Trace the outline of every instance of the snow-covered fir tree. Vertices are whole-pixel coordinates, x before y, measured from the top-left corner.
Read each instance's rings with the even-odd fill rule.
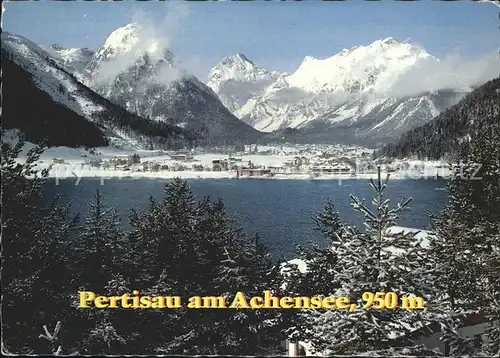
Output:
[[[39,336],[39,329],[44,325],[55,326],[58,320],[65,320],[69,314],[67,309],[68,291],[68,283],[73,279],[73,272],[69,268],[69,256],[71,237],[76,222],[69,214],[69,207],[56,198],[45,205],[42,197],[48,171],[37,169],[37,163],[44,148],[37,146],[28,151],[24,159],[18,158],[25,143],[23,139],[13,146],[2,142],[1,159],[2,191],[2,310],[2,343],[4,352],[23,354],[40,353],[50,354],[52,350]]]
[[[433,226],[436,233],[435,239],[431,241],[431,250],[436,261],[445,268],[446,278],[443,289],[445,293],[442,299],[452,308],[453,318],[443,328],[442,340],[450,346],[453,355],[471,354],[492,356],[500,354],[500,312],[499,308],[500,298],[500,118],[497,114],[496,119],[472,128],[469,155],[454,168],[453,175],[448,185],[449,204],[433,221]],[[483,344],[475,346],[473,340],[460,334],[459,328],[467,318],[473,316],[479,317],[489,324]]]
[[[226,301],[229,306],[234,301],[236,292],[243,292],[247,302],[254,296],[261,296],[263,291],[268,290],[276,292],[279,286],[278,273],[278,267],[271,260],[267,248],[260,242],[258,234],[248,242],[241,234],[225,242],[223,258],[220,265],[220,275],[218,280],[219,292],[226,297]],[[277,344],[284,338],[280,324],[280,312],[273,310],[260,310],[244,308],[220,312],[220,317],[226,315],[228,319],[221,319],[222,326],[221,331],[233,332],[227,338],[220,353],[225,354],[251,352],[262,354],[269,354],[276,353]]]
[[[149,285],[151,294],[180,296],[185,304],[191,296],[218,296],[239,290],[251,294],[267,288],[267,283],[272,281],[272,266],[261,245],[247,238],[228,216],[224,204],[219,200],[213,201],[208,198],[196,200],[188,184],[178,178],[165,187],[165,196],[161,201],[151,200],[149,208],[145,213],[132,213],[133,239],[146,252],[141,255],[149,259],[142,268],[142,286]],[[274,325],[269,324],[271,317],[255,310],[240,310],[194,309],[179,308],[174,310],[162,310],[150,324],[158,324],[155,334],[147,339],[156,354],[247,354],[259,352],[278,342],[279,336],[269,333],[277,331]]]
[[[408,233],[402,232],[389,234],[387,229],[397,223],[398,215],[409,210],[410,199],[404,199],[393,208],[389,208],[389,201],[385,195],[388,178],[382,180],[379,168],[378,180],[372,180],[370,185],[375,192],[372,209],[363,200],[351,195],[351,207],[364,217],[364,228],[360,229],[343,224],[331,204],[327,203],[325,210],[318,218],[322,231],[331,241],[330,245],[321,251],[320,259],[313,259],[307,268],[307,276],[317,278],[311,282],[311,286],[300,288],[308,293],[326,296],[346,296],[359,305],[353,312],[345,309],[305,310],[299,313],[299,322],[308,322],[304,329],[298,325],[291,329],[290,334],[296,339],[310,342],[314,351],[332,354],[359,354],[379,351],[391,348],[396,352],[400,352],[421,354],[426,348],[416,346],[408,337],[409,332],[426,327],[429,323],[442,321],[447,315],[434,302],[440,293],[434,284],[437,268],[432,261],[428,260],[425,246],[414,232]],[[396,292],[399,297],[416,295],[425,299],[427,306],[424,310],[409,310],[398,307],[394,309],[376,309],[377,304],[364,310],[362,296],[365,291],[375,292]]]
[[[36,147],[29,152],[25,162],[16,160],[24,144],[20,142],[16,147],[2,145],[2,210],[3,348],[5,352],[31,354],[70,354],[77,351],[83,354],[242,354],[271,352],[281,337],[277,334],[280,328],[273,319],[276,311],[238,310],[149,309],[145,310],[118,309],[106,310],[92,308],[78,310],[78,291],[88,290],[100,295],[134,294],[135,288],[140,288],[143,295],[181,296],[184,303],[192,295],[218,295],[238,289],[253,295],[278,283],[275,266],[261,243],[244,235],[229,217],[222,202],[205,199],[197,201],[188,185],[183,180],[175,180],[167,186],[164,198],[158,201],[151,199],[149,208],[141,213],[133,212],[130,218],[132,230],[127,231],[119,225],[117,212],[107,208],[98,190],[81,226],[69,214],[70,206],[58,201],[52,202],[43,197],[47,171],[37,171],[36,164],[44,148]],[[44,327],[66,327],[41,337],[38,329]]]
[[[136,312],[124,308],[106,309],[97,309],[93,307],[85,310],[79,310],[80,315],[86,317],[88,327],[79,343],[79,350],[84,354],[125,354],[130,353],[130,348],[138,337],[140,330],[138,323],[142,325],[146,323],[141,315]],[[133,291],[127,279],[121,273],[111,273],[111,278],[103,289],[102,294],[109,296],[120,296],[124,294],[129,294]],[[137,323],[135,325],[130,325],[131,320]]]
[[[328,199],[322,211],[313,218],[316,230],[322,233],[326,241],[326,247],[317,244],[313,244],[309,247],[297,245],[297,255],[306,265],[306,269],[301,271],[296,263],[290,262],[285,262],[282,267],[282,276],[284,284],[282,288],[282,295],[299,296],[310,297],[336,291],[339,287],[337,282],[333,278],[333,273],[332,269],[337,261],[337,257],[332,245],[337,238],[337,233],[343,225],[333,203]],[[312,339],[311,333],[315,324],[310,318],[310,312],[303,310],[286,310],[282,312],[282,318],[286,327],[288,327],[288,335],[290,340],[307,340]]]
[[[79,286],[88,290],[96,292],[103,292],[105,287],[115,274],[119,273],[123,266],[122,255],[126,250],[126,237],[124,233],[120,231],[119,225],[120,225],[118,214],[113,208],[109,209],[103,199],[102,192],[98,189],[89,205],[84,223],[80,228],[75,248],[78,253],[79,276],[78,281]]]
[[[78,268],[78,277],[75,281],[76,291],[92,291],[99,295],[117,296],[132,292],[129,280],[124,276],[127,272],[127,261],[123,258],[129,247],[126,234],[121,228],[118,213],[114,208],[108,208],[100,190],[96,190],[93,199],[89,204],[84,223],[79,227],[75,248],[77,259],[75,264]],[[120,308],[109,310],[93,308],[77,310],[74,320],[85,334],[78,343],[79,350],[85,354],[126,354],[128,338],[138,334],[137,328],[127,323],[137,318],[133,311]]]

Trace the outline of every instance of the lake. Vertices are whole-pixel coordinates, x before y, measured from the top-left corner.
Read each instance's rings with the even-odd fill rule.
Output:
[[[187,180],[198,199],[207,196],[214,198],[222,198],[227,205],[228,210],[248,234],[258,233],[268,246],[273,256],[288,259],[294,258],[295,244],[307,245],[311,241],[322,245],[326,241],[315,231],[311,216],[321,210],[326,200],[331,199],[335,204],[342,218],[349,224],[360,225],[363,218],[350,207],[349,193],[364,198],[369,205],[373,196],[373,190],[369,185],[369,180],[357,179],[341,180],[266,180],[202,179],[200,180]],[[56,180],[51,178],[46,191],[47,196],[62,194],[73,201],[72,210],[84,214],[95,190],[100,189],[107,204],[116,208],[120,213],[126,227],[128,223],[127,215],[132,208],[139,210],[147,207],[150,194],[160,200],[167,180],[151,179],[107,179],[101,184],[100,178],[82,178],[78,184],[72,179]],[[428,217],[430,213],[437,213],[446,203],[446,191],[440,190],[446,183],[441,179],[430,179],[410,180],[390,180],[386,192],[393,205],[403,197],[412,197],[411,211],[401,215],[398,225],[424,229],[428,227]]]

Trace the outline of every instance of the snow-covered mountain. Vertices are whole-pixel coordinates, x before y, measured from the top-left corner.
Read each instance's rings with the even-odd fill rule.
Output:
[[[255,64],[242,54],[239,53],[225,58],[210,71],[205,82],[214,92],[218,94],[221,101],[227,108],[238,116],[238,110],[242,107],[252,98],[257,97],[263,94],[264,90],[268,87],[280,77],[286,75],[278,72],[270,72]]]
[[[48,52],[54,58],[66,69],[73,74],[80,80],[84,80],[88,75],[86,68],[95,52],[87,48],[66,48],[56,44],[53,44],[49,46],[42,46],[42,48]]]
[[[470,140],[474,133],[482,133],[487,127],[493,132],[500,129],[500,76],[485,83],[467,95],[455,105],[442,112],[431,121],[406,133],[381,149],[376,154],[378,158],[383,156],[405,158],[414,157],[435,159],[452,158],[456,160],[466,158],[470,150]]]
[[[326,139],[341,135],[344,139],[348,137],[359,140],[382,141],[429,121],[441,111],[457,102],[464,95],[445,90],[434,93],[398,93],[401,77],[413,69],[440,61],[420,47],[412,44],[399,42],[393,38],[387,38],[368,45],[345,49],[333,56],[325,59],[316,59],[308,55],[292,75],[266,71],[242,56],[232,56],[223,60],[210,71],[206,83],[236,115],[259,130],[269,132],[290,128],[300,129],[303,136],[321,137]]]
[[[253,140],[260,135],[258,131],[234,116],[221,102],[215,93],[195,77],[187,73],[177,64],[173,55],[160,40],[150,34],[147,29],[137,23],[132,23],[116,30],[110,34],[102,46],[95,53],[87,66],[90,76],[87,84],[108,99],[134,113],[158,121],[176,125],[193,132],[205,140],[214,143],[227,143],[246,139]]]
[[[307,56],[296,71],[285,79],[290,86],[314,93],[336,93],[340,92],[355,93],[367,93],[371,92],[382,93],[393,85],[401,74],[425,61],[439,61],[420,47],[406,43],[402,43],[392,38],[387,38],[383,40],[378,40],[367,46],[359,46],[344,50],[329,58],[322,60]]]
[[[159,124],[130,113],[99,95],[81,83],[61,65],[60,58],[55,58],[48,52],[29,40],[20,36],[3,31],[1,35],[2,45],[2,58],[9,62],[9,75],[16,76],[25,88],[20,93],[34,94],[38,102],[45,105],[35,109],[38,118],[23,118],[18,120],[27,121],[38,126],[38,122],[42,123],[47,132],[54,131],[72,131],[71,124],[64,123],[64,118],[59,118],[55,112],[71,116],[75,122],[81,124],[81,119],[93,124],[95,128],[98,128],[111,144],[136,148],[178,144],[186,144],[186,141],[194,139],[190,133],[178,127]],[[5,101],[4,106],[12,106],[11,114],[24,113],[19,100],[14,104],[14,99],[10,102]],[[30,99],[26,97],[24,106],[36,105],[29,103]],[[13,76],[11,83],[17,81]],[[50,100],[45,100],[48,94]],[[51,106],[52,102],[58,106]],[[72,129],[78,131],[77,126]],[[16,118],[11,118],[14,123]]]

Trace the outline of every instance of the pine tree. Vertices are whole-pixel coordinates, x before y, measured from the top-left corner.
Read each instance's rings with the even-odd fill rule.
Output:
[[[79,274],[78,285],[88,290],[96,292],[103,292],[105,287],[115,274],[119,273],[123,265],[122,256],[126,249],[124,236],[119,229],[119,217],[115,209],[107,209],[107,205],[104,202],[100,189],[94,195],[94,200],[89,204],[89,208],[84,223],[80,228],[76,246],[76,251],[78,255]]]
[[[249,294],[264,289],[269,278],[267,271],[268,257],[259,243],[250,244],[242,232],[227,215],[225,206],[220,200],[212,201],[208,198],[197,201],[187,183],[178,178],[166,186],[164,199],[160,203],[151,198],[149,209],[146,213],[132,213],[133,236],[137,246],[142,242],[142,247],[150,261],[146,263],[147,270],[141,272],[142,277],[147,278],[151,289],[147,291],[163,295],[181,296],[186,305],[190,296],[220,296],[226,293],[230,304],[230,296],[237,291],[243,291]],[[160,321],[153,319],[152,323],[161,325],[161,333],[150,338],[149,347],[157,346],[153,353],[182,354],[249,354],[267,344],[267,317],[254,310],[244,310],[192,309],[181,308],[172,310],[164,310],[156,317],[161,317]],[[153,338],[159,339],[153,344]],[[245,326],[249,329],[240,329]]]
[[[69,207],[56,202],[46,206],[41,205],[45,171],[39,174],[35,166],[42,149],[36,148],[29,153],[25,164],[17,164],[16,157],[22,148],[21,143],[14,148],[4,146],[2,152],[3,199],[2,224],[4,262],[3,267],[3,335],[5,347],[10,352],[33,353],[61,353],[59,346],[65,347],[63,353],[77,350],[85,354],[149,353],[240,354],[263,352],[276,345],[279,331],[271,311],[257,310],[188,310],[184,308],[169,310],[92,309],[77,310],[78,297],[74,293],[84,290],[106,295],[129,293],[136,287],[151,287],[140,293],[152,295],[181,295],[184,303],[192,295],[218,295],[240,290],[252,295],[278,285],[276,269],[260,240],[247,238],[228,216],[223,202],[206,199],[197,201],[188,185],[179,179],[167,186],[163,201],[150,200],[149,211],[131,214],[132,231],[127,233],[120,229],[116,211],[107,208],[98,190],[81,227],[76,227],[76,221],[68,218]],[[38,328],[45,324],[51,326],[60,321],[72,329],[48,335],[50,347],[39,336]],[[35,177],[27,181],[26,176]]]
[[[128,353],[128,349],[124,349],[124,345],[127,344],[127,340],[121,335],[119,333],[113,324],[104,316],[102,321],[99,321],[90,331],[84,344],[86,348],[84,353],[95,355],[111,354]]]
[[[472,129],[469,155],[454,168],[454,173],[448,185],[449,203],[439,216],[432,220],[436,236],[431,245],[434,258],[445,268],[446,278],[442,300],[449,304],[453,312],[453,319],[443,329],[442,340],[451,346],[454,354],[475,354],[498,355],[500,351],[500,312],[498,308],[500,301],[500,149],[500,118],[497,114],[496,120],[480,122]],[[474,348],[473,342],[460,335],[459,329],[465,319],[473,315],[480,315],[490,324],[487,330],[488,342],[480,348]]]
[[[399,214],[408,210],[410,199],[404,199],[394,208],[389,207],[389,201],[385,196],[388,178],[382,180],[379,167],[378,180],[369,183],[375,192],[372,209],[365,204],[363,200],[351,195],[351,205],[355,211],[364,216],[364,230],[342,224],[334,213],[332,206],[327,206],[324,215],[319,218],[323,225],[323,232],[332,239],[329,256],[321,265],[307,267],[320,272],[308,274],[319,278],[322,272],[333,282],[327,286],[317,285],[316,292],[325,296],[348,297],[359,306],[352,312],[345,309],[309,310],[302,313],[309,322],[307,335],[298,331],[297,339],[307,340],[313,344],[313,349],[317,352],[328,352],[336,354],[348,354],[372,352],[397,347],[406,351],[422,351],[422,347],[415,347],[411,340],[407,338],[410,331],[426,327],[430,322],[441,322],[442,316],[439,307],[430,305],[423,311],[418,310],[361,308],[366,299],[362,299],[363,292],[395,292],[400,296],[416,295],[424,298],[428,302],[433,302],[439,293],[434,287],[433,281],[436,268],[426,257],[426,251],[416,234],[402,232],[389,235],[387,229],[396,224]]]
[[[226,298],[228,305],[233,302],[236,292],[243,292],[248,302],[253,296],[261,296],[263,291],[268,290],[277,294],[280,284],[277,265],[271,261],[269,252],[260,240],[259,236],[255,235],[251,240],[247,240],[242,236],[237,236],[226,241],[224,248],[224,255],[220,265],[219,290]],[[243,354],[270,353],[275,352],[281,340],[285,338],[282,334],[280,313],[275,310],[241,308],[237,309],[218,312],[218,319],[222,324],[220,331],[233,332],[218,347],[219,354]]]
[[[142,353],[133,350],[136,344],[135,340],[141,335],[141,328],[146,326],[147,322],[142,320],[142,316],[133,310],[121,308],[109,309],[101,309],[91,308],[80,311],[80,315],[85,317],[86,321],[79,324],[90,327],[80,335],[79,350],[85,354],[99,355],[108,354],[123,354]],[[130,294],[132,290],[128,281],[121,273],[116,274],[111,274],[111,278],[104,288],[102,294],[108,296],[120,296],[124,294]],[[130,325],[133,320],[136,324]]]
[[[326,240],[327,245],[323,246],[314,243],[310,248],[299,245],[297,248],[297,257],[306,264],[306,269],[304,273],[300,271],[297,264],[286,262],[283,266],[282,275],[285,285],[283,288],[283,295],[290,296],[302,296],[309,297],[336,292],[339,287],[334,278],[332,267],[337,263],[337,257],[333,247],[338,240],[338,236],[342,227],[342,223],[338,213],[335,208],[334,203],[327,199],[323,211],[317,214],[313,219],[315,225],[314,229],[320,232]],[[303,310],[288,310],[283,313],[283,317],[286,322],[288,337],[291,341],[299,339],[304,341],[313,339],[313,335],[314,321],[310,319],[310,312]]]
[[[14,147],[2,142],[1,161],[2,187],[2,281],[3,294],[2,301],[3,344],[6,350],[12,353],[49,353],[46,346],[39,339],[38,329],[44,324],[55,324],[59,320],[64,321],[69,314],[68,299],[69,283],[74,276],[69,267],[69,244],[76,221],[69,216],[69,205],[63,205],[57,198],[48,201],[43,196],[48,170],[38,170],[37,163],[44,148],[38,145],[27,152],[26,159],[20,160],[19,156],[25,143],[22,138]]]
[[[198,221],[200,211],[193,195],[186,182],[176,179],[165,187],[165,194],[162,200],[158,201],[151,197],[149,208],[144,212],[132,211],[130,218],[132,230],[129,236],[130,246],[134,254],[130,258],[135,271],[131,276],[131,285],[137,284],[144,288],[145,294],[171,296],[182,296],[182,302],[186,302],[191,293],[195,295],[204,292],[198,278],[202,263],[197,260],[198,244],[195,225]],[[184,319],[187,313],[185,308],[170,310],[146,310],[141,316],[149,320],[145,331],[150,333],[140,346],[145,350],[138,353],[178,353],[177,348],[173,342],[175,337],[185,334],[185,326],[189,321]]]
[[[107,207],[99,190],[97,190],[89,207],[84,223],[79,229],[75,244],[76,260],[79,275],[75,282],[74,292],[83,291],[92,291],[99,295],[120,295],[130,292],[130,284],[126,278],[128,262],[125,254],[129,247],[126,240],[127,236],[120,228],[119,216],[115,209]],[[128,324],[135,316],[133,311],[120,308],[108,310],[91,308],[78,310],[72,322],[77,326],[84,339],[80,335],[79,350],[87,354],[108,354],[127,353],[126,346],[128,340],[124,338],[130,334],[137,333],[137,329]]]

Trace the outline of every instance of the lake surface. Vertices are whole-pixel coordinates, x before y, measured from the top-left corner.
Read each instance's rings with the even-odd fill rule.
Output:
[[[342,180],[266,180],[202,179],[200,180],[187,180],[198,199],[207,196],[224,199],[228,210],[249,235],[258,232],[274,256],[289,259],[293,258],[296,244],[308,245],[311,241],[320,244],[325,244],[324,238],[316,232],[311,218],[316,212],[321,211],[327,199],[331,199],[335,204],[342,218],[349,224],[360,225],[363,218],[350,207],[349,193],[364,198],[369,205],[373,197],[373,190],[369,185],[369,180],[358,179]],[[139,210],[147,208],[149,196],[153,195],[158,200],[162,199],[164,185],[168,180],[148,179],[107,179],[102,182],[97,178],[82,178],[78,184],[72,179],[59,180],[51,179],[47,187],[46,195],[62,194],[73,202],[72,207],[74,212],[80,212],[83,217],[96,189],[100,189],[106,203],[116,208],[121,214],[124,226],[128,226],[128,214],[132,208]],[[442,179],[422,179],[420,180],[397,180],[389,181],[386,193],[393,205],[403,197],[412,197],[411,211],[401,215],[398,225],[424,229],[428,227],[428,214],[438,212],[446,203],[446,192],[441,190],[445,183]]]

